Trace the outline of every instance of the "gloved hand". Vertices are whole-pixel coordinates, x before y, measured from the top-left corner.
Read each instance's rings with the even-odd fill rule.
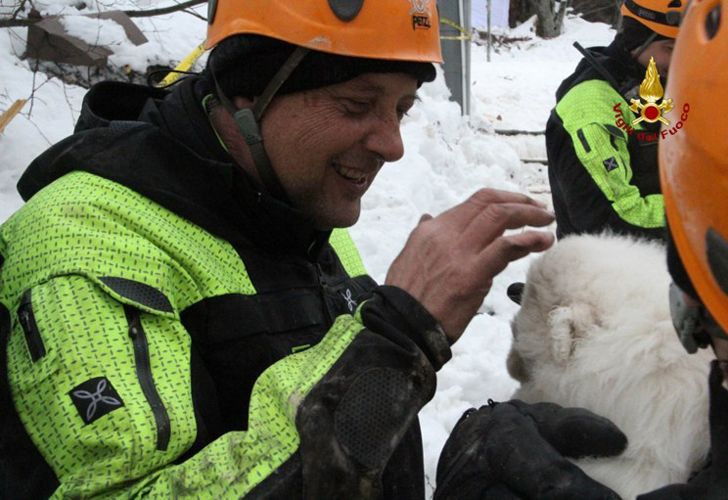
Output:
[[[667,486],[639,496],[637,500],[728,500],[728,392],[723,385],[724,375],[720,367],[720,362],[713,360],[709,379],[710,391],[710,424],[711,456],[709,464],[686,484],[678,484]]]
[[[437,467],[437,488],[433,500],[531,499],[548,500],[620,499],[616,493],[593,480],[564,457],[611,456],[619,454],[626,448],[627,438],[616,426],[606,419],[581,408],[565,408],[549,403],[527,404],[516,399],[505,403],[492,403],[477,410],[469,409],[459,420],[444,447]]]

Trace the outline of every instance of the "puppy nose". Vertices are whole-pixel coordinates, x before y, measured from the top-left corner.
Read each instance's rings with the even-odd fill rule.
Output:
[[[521,305],[521,301],[522,295],[525,285],[523,282],[515,282],[508,286],[507,291],[507,296],[514,302],[519,305]]]

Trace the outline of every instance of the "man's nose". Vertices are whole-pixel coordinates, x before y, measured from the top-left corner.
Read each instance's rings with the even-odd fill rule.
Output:
[[[374,152],[387,162],[393,162],[399,160],[404,155],[404,148],[400,130],[399,117],[393,116],[377,120],[365,140],[365,147],[370,151]]]

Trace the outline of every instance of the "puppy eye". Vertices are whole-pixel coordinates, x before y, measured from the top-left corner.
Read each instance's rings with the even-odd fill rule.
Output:
[[[510,285],[507,289],[507,295],[515,304],[521,305],[522,300],[522,296],[525,285],[523,282],[515,282]]]

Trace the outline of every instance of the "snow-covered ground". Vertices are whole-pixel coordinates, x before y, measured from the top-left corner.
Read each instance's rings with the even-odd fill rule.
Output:
[[[421,100],[404,120],[403,130],[406,152],[404,159],[385,167],[363,202],[362,218],[352,230],[371,275],[380,282],[422,213],[437,214],[484,186],[525,192],[550,202],[544,166],[534,163],[522,163],[521,159],[545,159],[543,136],[506,137],[492,133],[498,129],[543,130],[559,82],[571,72],[580,56],[571,45],[575,40],[586,46],[607,44],[614,34],[607,26],[568,17],[564,35],[548,42],[534,37],[528,24],[508,32],[512,36],[529,38],[492,54],[492,61],[487,64],[485,46],[472,46],[472,116],[462,119],[458,106],[448,100],[449,93],[442,77],[420,89]],[[517,307],[506,298],[505,290],[510,283],[523,279],[529,258],[513,263],[497,278],[481,310],[454,349],[454,358],[439,372],[437,396],[421,411],[428,490],[434,485],[437,457],[452,426],[466,408],[484,404],[487,399],[507,400],[517,385],[506,372],[505,360],[510,344],[510,320]],[[0,222],[22,204],[13,187],[26,165],[48,145],[70,134],[85,90],[30,72],[27,62],[16,57],[23,52],[26,29],[0,29],[0,111],[8,108],[16,99],[34,97],[0,136]],[[174,64],[205,38],[205,22],[184,12],[136,21],[151,42],[134,48],[117,27],[92,26],[87,19],[67,22],[67,27],[81,30],[84,38],[96,36],[103,27],[105,37],[117,36],[118,55],[110,57],[113,64],[128,64],[142,73],[147,64]],[[45,10],[78,15],[70,0],[45,0],[53,2]],[[160,0],[113,5],[113,9],[150,8],[165,4]],[[195,9],[204,16],[204,5]],[[0,5],[0,15],[9,15]]]

